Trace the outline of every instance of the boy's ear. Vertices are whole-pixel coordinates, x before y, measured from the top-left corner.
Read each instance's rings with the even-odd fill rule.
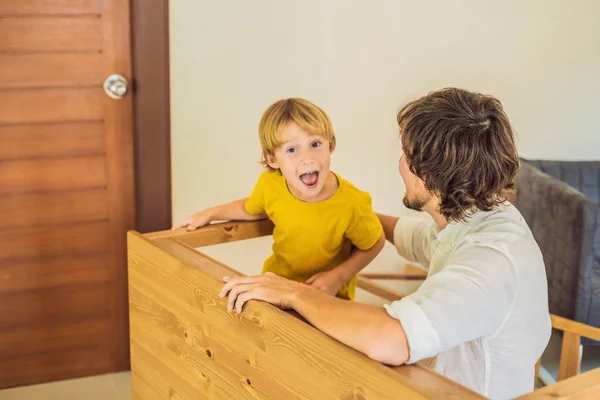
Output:
[[[267,163],[271,168],[275,169],[279,169],[279,166],[275,158],[272,154],[268,154],[266,153],[265,152],[264,157]]]

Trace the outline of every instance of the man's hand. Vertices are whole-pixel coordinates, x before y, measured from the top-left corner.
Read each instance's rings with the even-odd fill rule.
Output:
[[[294,296],[298,291],[305,290],[310,290],[310,288],[302,284],[276,275],[270,272],[268,272],[262,275],[249,277],[245,276],[225,277],[222,279],[226,283],[221,290],[220,297],[224,297],[229,294],[227,309],[231,311],[234,307],[238,313],[242,311],[243,304],[252,299],[267,302],[285,309],[292,308],[292,301]]]
[[[339,271],[335,268],[331,270],[318,273],[309,278],[305,283],[313,287],[333,296],[337,294],[341,287],[346,281],[341,275]]]

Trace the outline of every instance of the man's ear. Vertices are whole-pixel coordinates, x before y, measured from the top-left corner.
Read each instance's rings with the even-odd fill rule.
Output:
[[[271,154],[264,153],[264,157],[268,165],[275,170],[280,168],[277,162],[275,157]]]

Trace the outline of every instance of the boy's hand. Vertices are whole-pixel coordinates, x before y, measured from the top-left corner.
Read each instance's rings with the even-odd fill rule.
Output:
[[[203,211],[199,212],[190,216],[178,223],[173,226],[172,229],[182,228],[186,226],[188,231],[192,231],[209,223],[212,221],[211,215],[208,209]]]
[[[336,295],[345,281],[339,272],[335,268],[331,270],[318,273],[309,278],[305,283],[313,287],[331,295],[334,296]]]

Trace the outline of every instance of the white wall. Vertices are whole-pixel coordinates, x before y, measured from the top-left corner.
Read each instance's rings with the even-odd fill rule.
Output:
[[[421,1],[273,0],[233,1],[171,0],[170,5],[172,101],[173,214],[176,220],[202,208],[248,195],[260,171],[257,127],[262,111],[274,101],[284,97],[304,97],[321,106],[331,116],[339,146],[332,159],[332,168],[373,196],[375,209],[394,214],[405,213],[401,205],[403,187],[396,168],[399,149],[395,113],[404,102],[441,87],[456,86],[499,96],[515,128],[521,156],[554,159],[600,159],[599,97],[600,83],[600,0]]]

